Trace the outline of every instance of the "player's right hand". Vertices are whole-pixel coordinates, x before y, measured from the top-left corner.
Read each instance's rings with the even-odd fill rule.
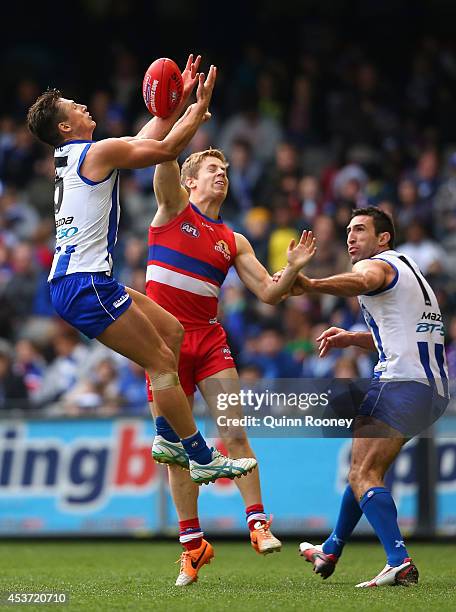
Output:
[[[287,251],[287,256],[288,264],[297,268],[301,268],[312,259],[316,251],[316,241],[311,231],[303,230],[300,240],[296,245],[294,239],[291,241]]]
[[[204,73],[200,73],[198,79],[198,86],[196,94],[197,104],[204,112],[207,112],[208,108],[212,95],[216,79],[217,69],[215,66],[211,65],[207,77],[204,81],[205,76]]]
[[[319,344],[319,357],[324,357],[333,348],[346,348],[351,346],[351,333],[341,328],[335,327],[331,327],[324,331],[316,340]]]

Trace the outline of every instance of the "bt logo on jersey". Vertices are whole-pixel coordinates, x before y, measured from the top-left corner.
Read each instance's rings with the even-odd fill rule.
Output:
[[[200,233],[198,229],[194,226],[188,222],[183,222],[181,225],[181,231],[191,236],[196,238],[199,237]]]
[[[443,324],[436,323],[432,323],[424,322],[420,321],[417,325],[416,330],[417,333],[431,333],[435,331],[439,333],[442,336],[444,336],[445,332]]]

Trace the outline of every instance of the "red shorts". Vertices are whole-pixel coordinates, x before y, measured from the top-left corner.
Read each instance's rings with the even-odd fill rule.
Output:
[[[194,394],[198,382],[223,370],[235,367],[234,361],[231,355],[231,351],[227,343],[226,333],[220,323],[213,326],[193,331],[185,331],[184,337],[181,348],[178,369],[178,373],[182,388],[187,396]],[[148,400],[152,401],[153,397],[147,375],[147,382]]]

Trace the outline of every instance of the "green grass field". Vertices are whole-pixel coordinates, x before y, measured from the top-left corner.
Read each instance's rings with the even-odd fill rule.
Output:
[[[79,610],[155,610],[159,612],[198,610],[255,612],[274,610],[388,611],[395,610],[403,612],[423,610],[456,611],[456,546],[417,544],[410,547],[421,574],[420,584],[410,588],[388,587],[373,589],[355,589],[354,584],[374,576],[384,565],[383,552],[379,544],[354,544],[347,547],[340,565],[329,580],[323,581],[312,573],[311,566],[297,555],[297,541],[287,542],[281,553],[262,557],[255,554],[248,543],[215,542],[215,559],[201,570],[198,583],[184,588],[173,587],[180,565],[174,564],[181,551],[176,543],[127,542],[80,542],[45,543],[35,542],[0,543],[0,591],[39,592],[68,592],[71,603],[62,609]],[[38,606],[14,604],[1,609],[29,610]],[[41,604],[40,609],[59,609],[63,606]]]

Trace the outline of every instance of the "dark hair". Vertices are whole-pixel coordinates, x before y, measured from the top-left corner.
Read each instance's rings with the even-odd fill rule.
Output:
[[[58,127],[58,123],[65,119],[65,114],[60,105],[58,100],[62,97],[60,91],[56,89],[49,89],[39,96],[35,102],[29,109],[27,115],[27,124],[30,131],[40,140],[54,147],[58,146],[62,141],[62,136],[59,131]]]
[[[394,250],[395,242],[395,229],[393,221],[390,215],[378,207],[371,206],[363,208],[360,208],[352,210],[351,220],[355,217],[363,215],[371,217],[373,220],[376,236],[377,235],[383,232],[388,232],[390,235],[390,239],[388,243],[390,248]]]

